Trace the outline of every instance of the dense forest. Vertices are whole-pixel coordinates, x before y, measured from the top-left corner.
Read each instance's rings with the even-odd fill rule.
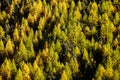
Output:
[[[120,0],[0,0],[0,80],[120,80]]]

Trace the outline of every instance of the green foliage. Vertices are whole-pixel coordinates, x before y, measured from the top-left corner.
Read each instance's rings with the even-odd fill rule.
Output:
[[[12,39],[8,39],[7,43],[6,44],[5,49],[6,55],[13,54],[14,52],[14,43],[10,40]]]
[[[102,66],[100,63],[96,72],[96,74],[94,80],[102,80],[104,75],[105,70],[103,66]]]
[[[11,65],[11,61],[7,59],[6,58],[4,62],[1,66],[1,74],[3,79],[11,79],[12,78],[11,75],[11,69],[12,69]]]
[[[19,32],[18,28],[15,28],[13,35],[14,38],[13,38],[15,42],[19,42],[20,37],[19,36]]]
[[[89,10],[89,15],[88,19],[90,23],[95,24],[97,24],[98,18],[98,7],[96,2],[93,2],[90,6],[90,10],[89,8],[90,12]]]
[[[2,26],[0,26],[0,39],[4,37],[5,33],[3,30]]]
[[[70,64],[71,69],[74,77],[75,75],[76,77],[76,75],[79,71],[79,65],[76,59],[71,59]]]
[[[21,41],[19,47],[18,53],[16,58],[16,62],[18,62],[24,60],[26,61],[28,58],[28,56],[26,48],[22,40]]]
[[[119,80],[120,78],[120,23],[120,4],[119,0],[62,0],[4,0],[0,2],[0,72],[0,80],[58,80],[80,80]]]
[[[117,25],[120,20],[119,13],[117,12],[115,13],[114,24]]]
[[[17,72],[16,77],[15,75],[15,80],[23,80],[22,70],[21,72],[20,68]]]
[[[4,44],[2,40],[0,40],[0,51],[3,51],[4,49]]]
[[[45,80],[45,75],[44,77],[43,71],[38,68],[36,72],[35,71],[35,76],[34,80]]]
[[[65,71],[64,70],[61,76],[61,79],[59,80],[68,80],[68,79],[66,75],[67,75]]]

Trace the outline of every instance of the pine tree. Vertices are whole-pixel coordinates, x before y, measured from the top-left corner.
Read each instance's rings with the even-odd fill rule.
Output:
[[[83,9],[82,6],[82,2],[79,0],[77,4],[78,7],[80,11]]]
[[[77,45],[73,50],[74,55],[76,55],[76,57],[80,55],[80,51]]]
[[[18,54],[16,55],[18,55],[16,59],[17,59],[17,62],[24,60],[27,61],[28,57],[26,46],[24,44],[22,40],[21,41],[19,47]]]
[[[75,12],[74,10],[74,18],[77,22],[77,20],[81,20],[82,16],[80,12],[79,13],[79,8],[76,8]]]
[[[14,60],[12,60],[11,64],[10,68],[11,66],[11,75],[12,77],[16,75],[17,71],[17,67]]]
[[[66,63],[64,67],[67,79],[70,80],[72,80],[72,70],[71,70],[69,65],[66,61]]]
[[[31,16],[33,15],[29,13],[28,17],[27,18],[28,22],[32,23],[33,25],[35,21],[34,19],[34,16]]]
[[[5,49],[6,55],[13,54],[14,52],[14,43],[10,40],[12,39],[8,39],[7,43],[6,44]]]
[[[70,80],[68,79],[67,79],[66,72],[64,70],[61,76],[61,79],[59,80]]]
[[[38,29],[42,31],[44,28],[46,20],[45,17],[42,17],[41,19],[40,17]]]
[[[88,51],[85,49],[83,49],[83,53],[84,51],[82,58],[86,63],[85,65],[86,69],[87,67],[90,63]]]
[[[111,15],[111,13],[113,6],[111,1],[103,1],[101,7],[101,12],[104,13],[108,13],[106,14]]]
[[[73,74],[72,75],[76,77],[76,75],[79,71],[79,65],[76,58],[72,59],[71,59],[70,63],[70,67],[72,71]]]
[[[13,34],[13,38],[15,42],[18,42],[20,38],[19,35],[18,27],[17,29],[16,27]]]
[[[91,6],[90,9],[89,14],[90,14],[88,18],[89,22],[96,25],[98,20],[98,7],[96,2],[94,2],[89,6]]]
[[[103,66],[104,65],[99,64],[98,68],[97,68],[94,80],[102,80],[104,75],[105,70]]]
[[[115,74],[113,76],[113,80],[119,80],[120,78],[119,76],[120,74],[118,70],[115,70],[113,74]]]
[[[60,37],[61,35],[61,25],[59,23],[58,25],[54,27],[53,32],[53,36],[55,40],[56,38],[57,37],[62,38]]]
[[[4,49],[4,44],[2,40],[0,40],[0,51],[3,51]]]
[[[23,62],[23,64],[21,66],[21,70],[23,74],[23,79],[26,80],[31,80],[30,76],[29,73],[30,75],[30,70],[27,64]]]
[[[64,31],[61,31],[61,32],[60,36],[59,36],[61,40],[66,41],[68,40],[68,37]]]
[[[31,29],[29,33],[28,38],[27,36],[24,40],[26,49],[27,50],[28,58],[29,59],[33,58],[35,56],[33,44],[34,33],[35,32]]]
[[[54,11],[54,13],[55,17],[59,17],[59,11],[58,6],[55,6]]]
[[[35,73],[35,75],[34,80],[45,80],[45,77],[43,72],[39,67]]]
[[[116,12],[115,15],[114,21],[113,21],[116,26],[120,20],[120,17],[118,12]]]
[[[12,78],[11,75],[11,61],[6,58],[4,61],[4,62],[1,66],[1,72],[3,79],[8,80]]]
[[[4,37],[5,33],[1,25],[0,28],[0,39],[2,39]]]
[[[58,53],[61,52],[62,49],[60,41],[57,41],[55,47],[55,49]]]
[[[17,72],[16,77],[15,75],[15,80],[23,80],[23,75],[21,70],[20,68]]]

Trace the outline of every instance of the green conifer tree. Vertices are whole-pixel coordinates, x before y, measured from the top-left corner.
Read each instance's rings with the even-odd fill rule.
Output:
[[[19,47],[18,53],[16,59],[17,62],[24,60],[27,61],[28,57],[26,46],[24,44],[22,40],[21,41]]]
[[[1,70],[2,78],[6,80],[8,80],[12,78],[11,75],[11,61],[10,60],[6,58],[4,61],[4,62],[1,66]]]
[[[7,43],[6,44],[5,49],[6,55],[9,55],[14,53],[14,43],[10,40],[12,39],[8,39]]]
[[[1,25],[0,28],[0,39],[2,39],[4,37],[5,33]]]
[[[4,51],[4,44],[2,40],[0,40],[0,51]]]
[[[34,80],[45,80],[45,77],[43,72],[39,67],[35,73],[35,75]]]
[[[69,80],[66,75],[66,72],[64,70],[61,76],[61,79],[59,80]]]
[[[15,80],[23,80],[23,75],[21,69],[18,69],[16,76],[15,75]]]

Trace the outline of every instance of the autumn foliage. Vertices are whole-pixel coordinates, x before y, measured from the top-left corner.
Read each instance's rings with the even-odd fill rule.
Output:
[[[0,0],[0,80],[120,80],[120,0]]]

